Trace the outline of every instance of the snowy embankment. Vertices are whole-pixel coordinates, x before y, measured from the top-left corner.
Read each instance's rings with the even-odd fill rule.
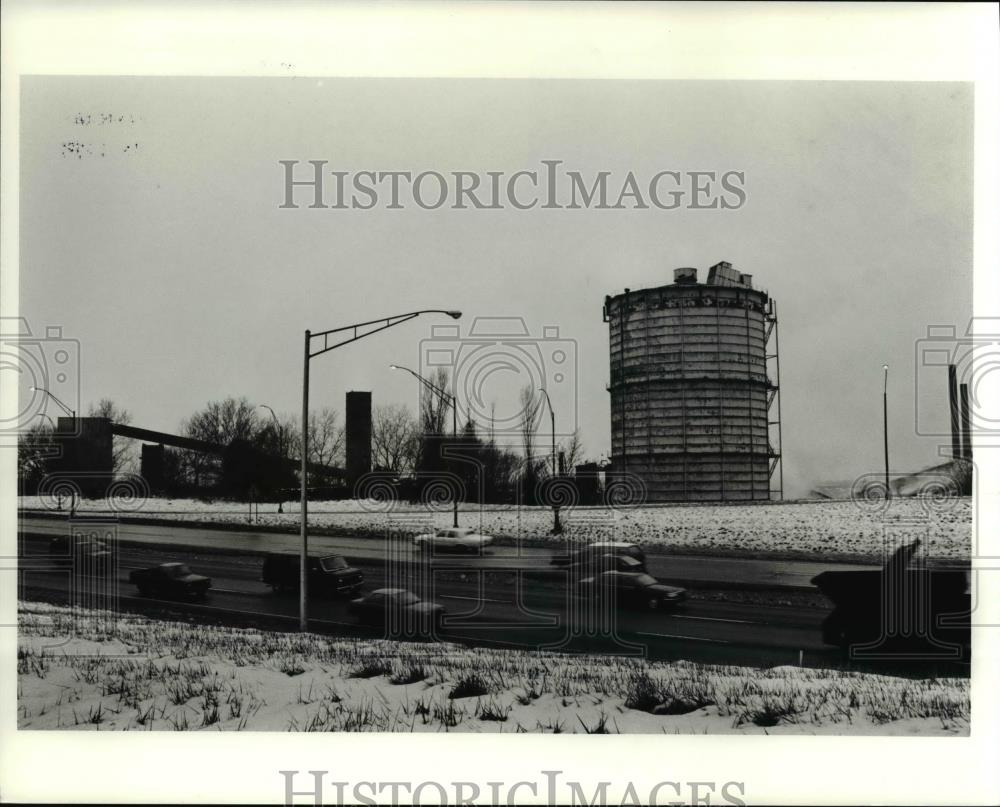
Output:
[[[461,523],[497,537],[500,542],[624,540],[679,553],[878,561],[904,541],[920,538],[928,557],[944,559],[968,559],[971,553],[972,498],[924,498],[848,501],[813,501],[744,505],[690,505],[607,508],[573,508],[562,510],[563,536],[550,536],[553,520],[551,510],[538,507],[462,505]],[[309,503],[309,522],[315,528],[359,535],[384,536],[388,530],[406,534],[451,525],[451,509],[448,505],[431,507],[398,503],[388,505],[368,499]],[[116,512],[121,515],[178,521],[297,529],[299,515],[297,503],[285,503],[281,515],[273,503],[261,504],[250,520],[246,503],[153,498],[130,503]],[[111,512],[105,500],[85,500],[79,505],[82,513]],[[20,507],[35,510],[50,508],[52,503],[37,497],[22,497]]]
[[[18,723],[20,729],[143,730],[413,731],[597,733],[789,733],[800,734],[969,735],[969,681],[962,679],[911,680],[868,674],[783,667],[766,670],[681,663],[658,663],[615,657],[584,657],[377,640],[361,641],[172,623],[28,602],[19,604]]]

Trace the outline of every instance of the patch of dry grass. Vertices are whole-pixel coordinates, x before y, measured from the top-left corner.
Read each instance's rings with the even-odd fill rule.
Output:
[[[969,682],[962,679],[913,680],[853,672],[782,667],[759,669],[685,662],[657,663],[634,658],[579,656],[379,640],[332,639],[315,635],[197,626],[121,614],[114,623],[102,614],[90,621],[71,609],[41,603],[21,603],[18,658],[20,727],[29,728],[166,730],[419,731],[521,731],[576,732],[797,730],[802,732],[872,730],[901,721],[926,721],[944,733],[967,733],[969,714]]]

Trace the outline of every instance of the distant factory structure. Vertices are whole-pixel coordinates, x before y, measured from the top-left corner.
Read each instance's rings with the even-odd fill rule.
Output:
[[[753,287],[751,276],[722,261],[709,269],[706,282],[699,284],[697,268],[675,269],[674,283],[605,297],[603,316],[609,327],[611,420],[611,477],[641,479],[648,502],[765,500],[782,497],[778,340],[776,305],[766,292]]]

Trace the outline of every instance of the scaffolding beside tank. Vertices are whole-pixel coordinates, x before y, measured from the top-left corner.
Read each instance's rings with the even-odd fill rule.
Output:
[[[779,469],[775,486],[771,482],[780,463],[780,413],[776,305],[766,292],[752,288],[752,277],[723,262],[710,268],[707,283],[698,283],[696,268],[676,269],[673,284],[610,296],[605,298],[604,319],[609,325],[612,475],[642,480],[647,501],[753,501],[781,497],[783,484]]]

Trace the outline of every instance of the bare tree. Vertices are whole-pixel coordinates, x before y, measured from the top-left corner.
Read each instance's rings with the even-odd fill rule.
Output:
[[[402,405],[395,404],[377,406],[374,411],[372,427],[372,457],[374,466],[395,473],[404,473],[412,471],[415,466],[419,449],[419,431],[418,424],[408,408]]]
[[[236,440],[252,441],[260,428],[260,420],[257,410],[245,397],[237,399],[231,397],[221,401],[211,402],[202,410],[194,414],[184,425],[184,430],[187,436],[225,447]]]
[[[578,461],[582,459],[584,449],[579,427],[577,427],[565,443],[560,446],[564,456],[564,466],[566,474],[572,474]]]
[[[113,439],[112,456],[112,470],[116,475],[126,471],[134,471],[137,463],[135,448],[135,442],[129,438],[116,435]],[[132,415],[128,410],[118,407],[110,398],[102,398],[95,404],[90,405],[88,411],[88,417],[99,417],[106,418],[113,423],[124,425],[129,425],[132,421]]]
[[[424,385],[421,385],[421,428],[424,435],[443,435],[446,431],[446,425],[449,421],[449,409],[451,404],[440,395]],[[426,379],[432,384],[439,389],[451,394],[449,375],[447,368],[439,367]]]
[[[182,429],[187,436],[225,448],[237,441],[253,442],[260,428],[260,420],[257,409],[244,397],[238,399],[230,397],[222,401],[211,402],[184,422]],[[220,457],[193,451],[184,450],[181,460],[185,473],[196,487],[215,480],[220,468]]]
[[[272,453],[288,458],[299,458],[301,441],[300,436],[301,422],[296,416],[282,413],[276,427],[273,420],[269,421],[270,435],[269,439],[272,446]]]
[[[27,430],[18,434],[18,481],[22,492],[29,493],[34,493],[47,471],[47,459],[53,455],[54,444],[52,428],[46,424],[36,424]]]
[[[332,467],[343,463],[344,459],[345,437],[345,429],[339,422],[339,417],[337,411],[329,406],[309,414],[309,447],[308,458],[310,462]]]

